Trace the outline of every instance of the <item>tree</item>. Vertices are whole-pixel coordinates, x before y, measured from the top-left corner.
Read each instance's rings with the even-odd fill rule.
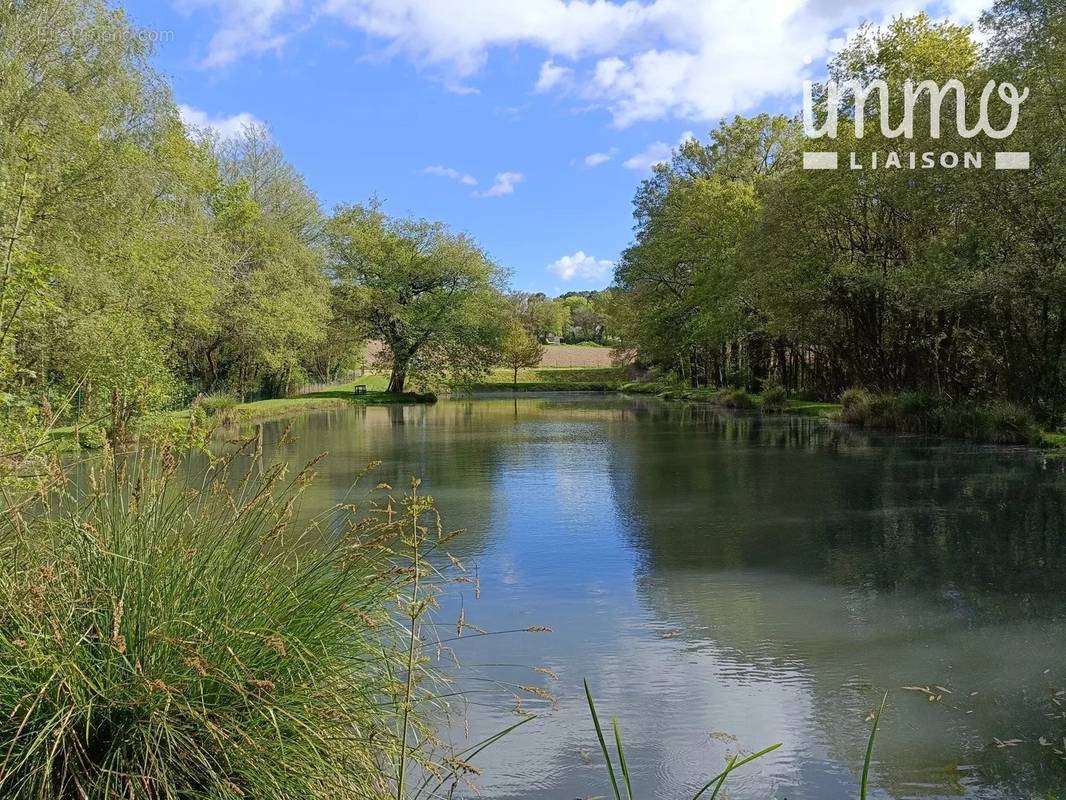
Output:
[[[499,343],[505,327],[507,309],[502,290],[505,275],[468,235],[451,233],[440,223],[411,219],[390,219],[377,203],[339,208],[325,228],[330,267],[345,303],[349,322],[385,344],[390,372],[388,392],[403,392],[409,378],[416,377],[421,383],[463,384],[487,372],[498,361]]]
[[[518,369],[538,366],[543,358],[544,346],[515,319],[508,327],[502,338],[500,347],[502,363],[513,371],[513,384],[517,386]]]

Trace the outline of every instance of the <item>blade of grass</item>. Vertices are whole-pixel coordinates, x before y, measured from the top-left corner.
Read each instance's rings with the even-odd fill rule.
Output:
[[[584,685],[587,700],[600,746],[605,759],[615,797],[615,800],[622,800],[610,755],[596,711],[594,701],[586,679]]]
[[[454,753],[453,757],[464,761],[469,762],[483,751],[519,727],[538,718],[531,716],[523,719],[499,731],[461,751]],[[444,774],[443,777],[431,774],[423,782],[411,798],[428,797],[436,797],[437,791],[458,771],[454,768]],[[437,783],[431,791],[427,792],[427,787],[436,779]]]
[[[723,780],[733,771],[755,760],[772,752],[781,747],[781,743],[776,743],[739,760],[734,759],[727,767],[724,771],[714,776],[694,795],[693,800],[697,800],[709,789],[718,782]]]
[[[736,767],[737,757],[733,756],[729,761],[726,770],[721,773],[721,777],[717,782],[712,793],[711,794],[709,800],[716,800],[717,796],[724,785],[729,775]]]
[[[620,731],[617,720],[612,719],[612,725],[617,752],[619,757],[620,765],[627,792],[628,800],[633,800],[633,795],[630,776],[622,742]]]
[[[875,716],[866,751],[861,781],[860,792],[860,800],[867,800],[868,782],[870,769],[877,730],[880,719],[887,701],[888,694],[886,691],[879,709]]]

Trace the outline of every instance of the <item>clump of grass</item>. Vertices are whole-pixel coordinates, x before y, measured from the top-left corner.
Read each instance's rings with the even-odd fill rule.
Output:
[[[778,385],[769,385],[763,391],[761,397],[762,401],[761,408],[764,413],[780,413],[784,411],[787,399],[787,391],[782,387]]]
[[[166,452],[154,467],[145,458],[135,476],[125,479],[121,467],[109,463],[89,477],[92,490],[68,497],[54,514],[7,513],[0,539],[0,796],[17,799],[168,800],[367,798],[395,796],[397,768],[421,759],[438,775],[448,770],[427,760],[422,645],[416,628],[406,629],[390,609],[406,595],[415,620],[430,604],[419,591],[407,591],[424,567],[399,565],[389,543],[404,540],[403,522],[417,524],[429,508],[425,499],[389,500],[353,518],[349,506],[296,525],[299,493],[311,478],[313,464],[289,479],[280,465],[260,479],[238,479],[216,465],[191,489],[176,482],[174,461]]]
[[[216,418],[220,424],[227,425],[235,424],[238,420],[238,412],[239,400],[233,395],[225,393],[216,393],[201,397],[198,401],[199,408],[209,417]]]
[[[718,404],[728,408],[742,410],[751,409],[755,407],[755,402],[752,396],[742,389],[728,389],[720,392],[716,395],[715,399]]]

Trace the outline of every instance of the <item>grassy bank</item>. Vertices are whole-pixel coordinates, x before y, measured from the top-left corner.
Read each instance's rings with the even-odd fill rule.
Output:
[[[383,405],[433,402],[434,395],[411,392],[399,393],[386,393],[387,377],[379,375],[369,375],[357,382],[342,385],[326,390],[283,398],[263,400],[236,405],[235,412],[240,422],[262,421],[291,416],[316,410],[354,405]],[[358,383],[367,386],[366,394],[354,394],[354,388]]]
[[[835,419],[841,410],[841,405],[837,403],[803,400],[782,397],[776,398],[769,404],[763,395],[751,394],[738,390],[681,387],[672,384],[651,382],[636,382],[622,384],[618,389],[625,394],[637,394],[654,395],[665,399],[704,403],[720,407],[739,409],[758,409],[773,413],[779,412],[830,419]]]
[[[359,405],[365,406],[435,402],[435,395],[410,392],[392,393],[384,391],[388,382],[387,375],[371,374],[356,381],[319,391],[279,398],[241,403],[228,395],[209,395],[200,401],[198,411],[191,408],[152,414],[136,419],[131,423],[130,431],[134,438],[156,441],[170,441],[181,444],[195,444],[199,434],[222,425],[233,425],[281,419],[315,411]],[[97,449],[103,446],[105,436],[102,423],[56,427],[49,431],[48,447],[61,452],[82,449]],[[355,394],[355,385],[365,385],[366,393]]]
[[[484,380],[473,385],[470,390],[477,392],[492,391],[617,391],[624,381],[624,371],[619,367],[601,367],[549,368],[539,367],[519,370],[516,384],[513,371],[506,369],[493,370]]]
[[[667,399],[705,403],[725,408],[762,410],[825,418],[867,429],[942,436],[998,444],[1020,444],[1058,448],[1066,447],[1066,433],[1042,431],[1032,416],[1021,408],[1005,403],[986,404],[960,403],[926,395],[908,394],[893,395],[873,393],[858,389],[846,391],[838,403],[785,398],[778,389],[773,399],[739,390],[681,387],[666,383],[626,383],[619,388],[627,394],[651,394]]]
[[[859,389],[850,389],[842,395],[840,419],[844,422],[866,428],[912,433],[940,435],[988,443],[1040,445],[1044,443],[1046,434],[1041,430],[1033,415],[1021,407],[1005,402],[982,404],[967,402],[956,402],[930,395],[916,393],[890,394],[878,394]]]

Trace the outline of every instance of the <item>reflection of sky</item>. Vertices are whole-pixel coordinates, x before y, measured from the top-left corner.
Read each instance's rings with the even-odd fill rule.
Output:
[[[1047,690],[1066,664],[1062,604],[1034,585],[1029,593],[1001,592],[967,573],[1018,576],[977,550],[1013,533],[1015,517],[997,517],[995,508],[1017,500],[1010,492],[1062,494],[1022,456],[837,437],[810,420],[765,420],[610,398],[572,399],[449,401],[432,408],[366,409],[309,417],[296,426],[297,439],[282,454],[295,461],[327,448],[318,503],[334,502],[355,471],[372,458],[385,459],[378,475],[400,488],[411,474],[423,475],[448,524],[467,527],[453,551],[481,576],[481,599],[459,584],[440,614],[445,627],[456,618],[460,597],[468,620],[490,631],[548,625],[554,632],[465,639],[456,648],[462,664],[454,676],[467,688],[493,687],[480,679],[550,687],[558,699],[554,707],[526,694],[524,707],[544,715],[479,756],[481,793],[489,797],[577,798],[609,790],[580,684],[587,677],[603,715],[619,717],[637,795],[676,799],[720,769],[728,753],[782,742],[784,747],[732,780],[730,797],[823,800],[856,796],[869,712],[887,688],[893,691],[877,749],[876,781],[897,797],[1015,798],[1020,792],[1003,781],[1052,787],[1056,779],[1033,739],[1046,728]],[[471,697],[471,741],[514,723],[507,689]],[[957,560],[974,566],[947,577],[948,566],[923,562],[959,547]],[[936,684],[952,690],[940,703],[901,686]],[[1017,518],[1019,547],[1040,534],[1029,518]],[[992,740],[1026,738],[1020,748],[997,750]],[[545,666],[559,675],[558,683],[530,671]]]

